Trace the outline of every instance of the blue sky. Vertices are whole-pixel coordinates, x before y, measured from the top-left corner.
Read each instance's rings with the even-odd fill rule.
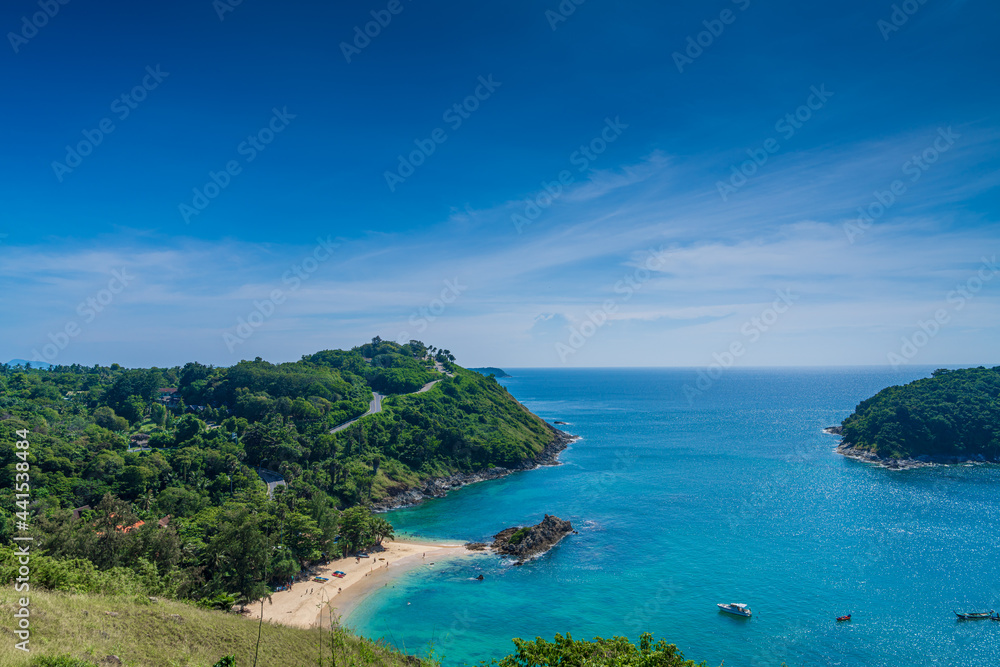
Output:
[[[373,337],[420,340],[451,349],[466,366],[684,366],[999,363],[998,185],[1000,181],[1000,44],[995,35],[1000,6],[985,0],[814,3],[750,0],[668,3],[557,0],[476,4],[403,0],[341,3],[204,0],[87,3],[14,0],[1,9],[4,161],[0,162],[0,280],[4,302],[0,357],[125,365],[228,364],[257,356],[280,362],[325,348],[350,347]]]

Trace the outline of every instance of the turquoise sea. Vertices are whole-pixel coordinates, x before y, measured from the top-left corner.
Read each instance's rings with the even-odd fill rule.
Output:
[[[402,533],[434,539],[485,540],[507,526],[538,522],[546,512],[571,520],[579,532],[539,559],[517,568],[483,554],[411,571],[370,597],[345,621],[361,633],[422,654],[430,648],[449,666],[502,657],[512,651],[511,637],[551,637],[568,632],[577,638],[622,635],[635,639],[645,630],[678,645],[688,658],[728,667],[776,665],[908,666],[1000,665],[1000,622],[956,620],[952,609],[1000,609],[1000,466],[985,465],[892,471],[845,459],[832,451],[839,439],[820,431],[849,415],[857,403],[885,387],[929,376],[933,368],[910,367],[900,370],[873,368],[730,370],[690,402],[682,388],[697,381],[696,371],[685,369],[508,370],[514,377],[503,381],[513,395],[543,419],[569,422],[563,429],[582,437],[561,456],[562,464],[475,485],[387,516]],[[719,614],[716,602],[749,602],[755,613],[751,620]],[[850,613],[854,621],[837,624],[834,617]]]

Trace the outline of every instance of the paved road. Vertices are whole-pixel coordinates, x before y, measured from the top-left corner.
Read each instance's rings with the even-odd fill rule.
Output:
[[[339,425],[330,431],[331,434],[344,430],[362,418],[382,411],[381,400],[386,397],[377,392],[373,392],[373,399],[367,412],[361,416]],[[414,393],[416,394],[428,391],[442,380],[435,380],[426,384]],[[435,368],[441,373],[453,378],[453,374],[446,372],[443,366],[440,362],[435,362]]]
[[[267,484],[268,490],[268,497],[273,497],[274,489],[279,485],[287,485],[285,480],[279,473],[261,468],[258,468],[257,471],[262,480]]]
[[[442,380],[436,380],[430,382],[426,384],[414,393],[423,393],[431,389],[431,388]]]
[[[373,392],[373,397],[367,412],[360,416],[335,427],[330,432],[331,434],[336,433],[345,429],[352,425],[362,418],[382,411],[382,400],[385,396],[377,392]],[[277,472],[262,469],[258,469],[258,473],[263,480],[267,483],[268,489],[268,496],[272,498],[275,487],[279,485],[286,485],[284,478]],[[443,380],[435,380],[426,384],[414,393],[423,393],[430,390],[433,386]],[[447,373],[440,362],[435,362],[435,366],[437,371],[450,377],[454,377],[452,373]]]
[[[382,400],[384,396],[377,392],[373,392],[373,397],[368,411],[362,415],[346,422],[334,428],[329,432],[332,434],[344,430],[362,418],[369,415],[378,413],[382,411]]]

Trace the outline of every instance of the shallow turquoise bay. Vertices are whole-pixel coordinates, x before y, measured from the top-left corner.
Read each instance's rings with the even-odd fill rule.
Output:
[[[696,383],[696,372],[687,369],[623,370],[506,369],[516,377],[503,381],[514,396],[542,418],[570,422],[564,429],[583,438],[561,456],[563,464],[472,486],[388,516],[399,532],[434,539],[485,540],[506,526],[538,522],[546,512],[571,520],[579,531],[542,558],[514,568],[490,556],[475,556],[409,572],[369,598],[345,621],[361,633],[422,654],[432,649],[448,666],[501,657],[512,651],[511,637],[531,638],[569,632],[576,637],[653,634],[679,646],[688,658],[728,667],[773,665],[914,666],[1000,664],[1000,623],[989,621],[956,622],[952,609],[1000,609],[1000,467],[994,465],[891,471],[845,459],[832,452],[839,439],[820,431],[849,415],[857,403],[885,387],[928,376],[933,369],[731,369],[690,402],[682,387]],[[717,613],[716,602],[749,602],[755,615],[749,621]],[[854,614],[851,623],[835,623],[836,615]]]

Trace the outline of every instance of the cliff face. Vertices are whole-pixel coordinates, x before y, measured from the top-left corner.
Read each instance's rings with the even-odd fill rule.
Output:
[[[513,527],[504,530],[494,536],[493,548],[498,554],[514,557],[521,561],[548,551],[570,533],[574,532],[571,523],[555,516],[545,515],[543,521],[532,527]]]
[[[388,497],[373,502],[373,508],[379,512],[417,504],[428,498],[443,498],[448,492],[470,484],[500,478],[516,472],[534,469],[541,466],[559,465],[558,456],[576,437],[546,425],[552,435],[552,439],[538,456],[523,460],[519,465],[510,467],[497,467],[475,472],[458,472],[451,475],[429,479],[419,487],[392,491]]]

